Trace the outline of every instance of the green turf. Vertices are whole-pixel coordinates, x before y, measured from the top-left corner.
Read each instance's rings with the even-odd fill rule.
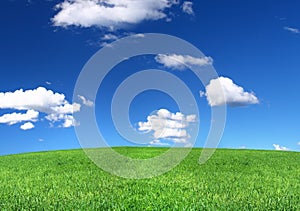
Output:
[[[0,210],[300,210],[300,154],[296,152],[262,151],[246,150],[233,150],[219,149],[208,162],[203,165],[198,165],[198,160],[201,149],[193,149],[187,158],[178,166],[164,175],[150,179],[137,180],[120,178],[112,175],[101,170],[87,158],[82,150],[59,151],[13,155],[0,157]],[[152,157],[161,153],[166,149],[154,148],[124,148],[116,148],[116,150],[123,154],[138,158]]]

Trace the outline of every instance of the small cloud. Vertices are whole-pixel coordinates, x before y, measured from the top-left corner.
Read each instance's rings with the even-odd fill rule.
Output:
[[[144,34],[140,33],[132,35],[137,38],[144,38],[146,36]]]
[[[210,106],[218,106],[227,104],[228,105],[233,107],[250,105],[251,104],[258,104],[259,102],[258,98],[257,98],[253,92],[250,93],[245,91],[244,90],[241,86],[236,85],[230,78],[222,77],[220,77],[216,79],[212,79],[208,85],[206,87],[206,93],[202,91],[200,91],[200,96],[206,96],[208,102]]]
[[[239,149],[246,149],[246,146],[240,146]]]
[[[210,57],[199,57],[199,58],[188,55],[168,54],[158,54],[155,58],[155,59],[158,63],[162,64],[166,67],[174,69],[182,70],[186,68],[186,67],[195,66],[205,66],[210,65],[213,63],[213,59]]]
[[[117,36],[113,34],[107,34],[103,36],[102,41],[98,44],[100,44],[100,47],[106,47],[113,48],[114,46],[113,41],[129,36],[132,36],[133,38],[140,39],[145,37],[145,34],[140,33],[126,32],[122,32],[124,33],[119,33],[118,36]]]
[[[300,34],[300,30],[297,28],[288,27],[284,27],[284,29],[291,32],[295,34]]]
[[[44,82],[48,85],[51,85],[52,83],[48,81]]]
[[[300,142],[299,142],[296,144],[300,146]]]
[[[103,47],[113,48],[114,45],[111,43],[107,42],[104,42],[100,43],[100,46]]]
[[[51,20],[54,26],[66,27],[70,26],[87,27],[96,27],[105,28],[111,31],[119,29],[125,29],[129,26],[138,24],[144,21],[150,21],[165,20],[169,14],[169,9],[180,3],[176,0],[146,0],[148,1],[141,0],[137,1],[127,0],[118,1],[88,0],[64,0],[64,1],[56,5],[55,8],[57,12]]]
[[[187,131],[187,129],[191,123],[196,122],[196,115],[185,115],[179,112],[175,113],[172,113],[166,109],[160,109],[154,114],[147,117],[147,122],[138,122],[138,131],[151,132],[153,133],[153,141],[149,144],[161,143],[161,140],[165,140],[180,144],[189,144],[188,140],[190,136]]]
[[[193,2],[187,1],[185,1],[182,6],[182,8],[183,12],[189,14],[190,15],[194,15],[193,6]]]
[[[78,126],[79,124],[74,118],[72,115],[64,114],[50,114],[45,117],[48,121],[50,121],[52,127],[53,127],[55,122],[62,122],[60,121],[64,122],[58,127],[67,128],[68,128],[72,126]]]
[[[79,124],[74,118],[72,115],[65,115],[63,118],[64,122],[62,126],[64,128],[68,128],[73,126],[76,127],[74,126],[79,126]]]
[[[85,106],[91,107],[95,104],[93,102],[85,98],[84,96],[78,95],[78,97],[82,102]]]
[[[199,93],[200,93],[200,97],[205,97],[206,95],[206,93],[205,92],[201,90]]]
[[[113,34],[105,34],[102,38],[102,40],[106,40],[107,42],[107,40],[111,41],[119,39],[117,38],[119,37]]]
[[[41,138],[38,139],[39,142],[43,142],[45,140]]]
[[[280,151],[289,151],[290,149],[286,147],[278,145],[279,144],[273,144],[273,148],[274,146],[275,150]]]
[[[33,110],[29,110],[25,113],[15,113],[17,112],[2,115],[1,117],[0,115],[0,123],[11,125],[15,125],[14,124],[26,121],[33,121],[33,122],[37,121],[38,115],[39,117],[39,112]]]
[[[31,122],[27,122],[19,127],[21,128],[19,129],[26,130],[33,129],[35,127]]]

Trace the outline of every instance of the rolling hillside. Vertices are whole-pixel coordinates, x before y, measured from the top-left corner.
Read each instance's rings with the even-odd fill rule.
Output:
[[[103,171],[87,158],[82,150],[55,151],[4,156],[0,157],[0,210],[144,210],[274,210],[300,210],[300,154],[295,152],[243,150],[236,150],[218,149],[212,158],[203,165],[197,164],[201,149],[193,149],[187,158],[171,171],[161,176],[150,179],[135,180],[120,178]],[[155,156],[164,152],[164,148],[133,148],[121,147],[114,150],[132,157],[141,158]]]

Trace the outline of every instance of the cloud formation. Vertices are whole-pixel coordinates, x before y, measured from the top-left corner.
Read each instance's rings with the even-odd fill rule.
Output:
[[[76,121],[72,115],[68,114],[50,114],[45,117],[45,118],[51,122],[51,126],[53,126],[53,123],[59,122],[63,121],[63,122],[59,127],[67,128],[72,126],[76,126],[80,124],[77,122]]]
[[[216,79],[212,79],[208,85],[206,87],[206,92],[204,92],[200,91],[200,96],[206,96],[208,102],[210,106],[218,106],[227,104],[228,105],[234,107],[241,106],[245,106],[251,104],[258,104],[259,102],[258,98],[257,98],[253,92],[246,92],[242,87],[235,84],[230,78],[224,77],[220,77]],[[223,92],[222,93],[221,86],[223,90]]]
[[[21,111],[26,111],[26,113],[7,113],[0,117],[0,123],[4,123],[10,125],[23,122],[34,122],[38,121],[38,117],[40,113],[44,114],[46,119],[52,123],[57,122],[62,122],[61,127],[70,127],[76,125],[75,121],[72,115],[75,112],[81,111],[80,110],[81,105],[77,103],[70,104],[65,98],[65,95],[60,93],[56,93],[43,87],[39,87],[32,90],[25,90],[21,89],[13,92],[0,92],[0,109],[9,109]],[[25,128],[29,128],[31,125],[25,123],[21,129]]]
[[[85,98],[84,96],[78,95],[78,98],[82,101],[83,105],[90,107],[91,107],[95,104],[93,102]]]
[[[20,126],[20,129],[25,130],[33,129],[35,127],[33,123],[29,122],[28,122],[24,123],[24,124]]]
[[[80,110],[80,105],[76,103],[70,105],[66,99],[64,94],[56,93],[43,87],[39,87],[32,90],[25,90],[21,89],[14,92],[5,92],[7,93],[0,92],[0,109],[4,109],[27,110],[33,110],[45,113],[69,113],[76,112]]]
[[[300,30],[296,28],[288,27],[284,27],[284,29],[291,32],[295,34],[300,34]]]
[[[189,124],[196,121],[196,115],[185,115],[179,112],[175,113],[172,113],[166,109],[160,109],[154,114],[147,117],[147,122],[138,122],[138,130],[145,132],[153,132],[153,140],[150,144],[158,145],[167,144],[160,141],[165,140],[175,143],[185,144],[189,144],[188,140],[190,136],[187,131]]]
[[[196,58],[198,57],[193,57],[189,55],[168,54],[160,54],[156,56],[155,59],[158,63],[162,64],[166,67],[173,69],[182,70],[188,67],[193,66],[205,66],[210,65],[213,63],[213,59],[210,57],[204,57]]]
[[[275,150],[282,151],[289,151],[290,149],[286,147],[278,145],[279,144],[273,144],[273,148],[274,146]]]
[[[186,14],[193,15],[194,14],[193,7],[193,2],[188,1],[184,1],[186,2],[183,2],[182,8],[183,12],[188,13]]]
[[[110,34],[105,34],[102,38],[102,40],[107,41],[113,41],[119,39],[119,37],[113,34],[109,33]]]
[[[25,121],[29,121],[36,122],[39,115],[39,112],[33,110],[29,110],[25,113],[15,113],[17,112],[5,114],[1,116],[0,117],[0,123],[11,125],[12,125]]]
[[[68,26],[91,27],[93,26],[102,27],[112,30],[123,28],[126,28],[128,25],[137,24],[143,21],[150,20],[168,19],[168,13],[167,9],[169,9],[173,6],[179,4],[179,1],[175,0],[101,0],[64,0],[63,2],[56,5],[57,14],[52,19],[53,24],[56,26],[66,27]]]

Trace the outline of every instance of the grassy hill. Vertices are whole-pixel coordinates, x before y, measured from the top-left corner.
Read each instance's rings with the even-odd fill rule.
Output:
[[[119,178],[101,170],[91,161],[87,158],[82,150],[57,151],[14,155],[0,157],[0,210],[144,210],[286,210],[300,210],[300,153],[294,152],[239,150],[218,149],[212,158],[203,165],[197,164],[201,149],[193,149],[187,158],[178,166],[164,175],[150,179],[135,180]],[[114,149],[131,157],[154,156],[161,153],[166,149],[159,148],[129,148],[123,147]]]

